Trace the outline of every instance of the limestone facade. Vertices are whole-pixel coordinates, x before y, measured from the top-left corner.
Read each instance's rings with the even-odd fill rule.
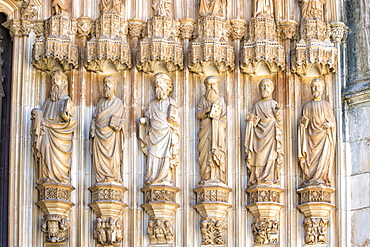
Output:
[[[12,39],[12,72],[0,69],[4,82],[11,83],[9,131],[8,193],[8,246],[16,247],[67,246],[193,247],[306,246],[370,246],[369,226],[370,218],[370,169],[368,160],[370,133],[365,123],[370,111],[369,62],[370,52],[364,43],[368,34],[366,9],[370,2],[351,0],[352,6],[344,6],[342,0],[284,0],[245,1],[237,0],[133,0],[81,0],[25,1],[5,0],[0,3],[0,9],[8,18],[2,24]],[[44,141],[45,117],[32,108],[41,109],[54,90],[51,79],[56,70],[64,72],[68,78],[67,97],[72,102],[50,111],[64,124],[76,123],[67,143],[62,134]],[[319,147],[317,171],[305,167],[302,153],[313,151],[309,144],[302,148],[302,130],[312,136],[310,124],[325,115],[310,111],[311,117],[302,114],[305,103],[317,100],[311,84],[314,79],[321,79],[320,99],[326,105],[319,108],[333,117],[319,124],[330,140]],[[106,77],[113,79],[119,108],[109,112]],[[58,150],[68,144],[68,156],[58,157],[62,162],[42,161],[47,150]],[[60,163],[66,165],[64,180],[57,181],[45,170],[56,167]],[[208,79],[217,82],[217,100],[207,97],[209,89],[216,86],[203,83]],[[260,81],[269,81],[271,87],[267,99],[260,85]],[[114,150],[112,159],[103,155],[105,148]],[[39,129],[35,128],[35,114],[40,114]],[[3,91],[0,83],[0,99],[8,97]],[[264,139],[257,136],[268,128]],[[1,43],[5,39],[0,36],[0,48],[9,46]],[[345,14],[353,9],[358,11],[355,15]],[[58,144],[53,142],[53,138],[64,139]],[[309,177],[316,181],[307,183]]]

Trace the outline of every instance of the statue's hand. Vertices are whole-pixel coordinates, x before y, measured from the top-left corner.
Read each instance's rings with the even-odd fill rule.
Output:
[[[248,114],[245,121],[254,121],[255,115],[252,113],[248,113]]]
[[[93,127],[91,127],[90,130],[90,139],[94,138],[96,133],[96,129]]]
[[[145,125],[146,123],[146,119],[147,118],[143,117],[142,118],[141,117],[139,121],[141,125]]]
[[[325,122],[324,124],[323,122],[323,128],[326,129],[331,128],[332,127],[330,123],[329,122]]]

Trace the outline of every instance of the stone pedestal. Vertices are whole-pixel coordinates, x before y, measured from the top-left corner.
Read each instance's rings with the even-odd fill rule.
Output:
[[[279,214],[281,210],[284,206],[280,202],[280,196],[284,189],[274,185],[257,185],[247,189],[246,191],[250,196],[250,201],[247,208],[252,214],[254,219],[253,220],[252,227],[254,239],[254,246],[279,246],[279,230],[280,226],[279,219]]]
[[[149,217],[147,232],[149,238],[150,244],[149,246],[162,247],[172,247],[174,242],[173,219],[176,211],[180,206],[176,201],[176,194],[179,190],[178,188],[173,186],[167,185],[150,185],[140,189],[144,193],[145,203],[140,206],[148,213]]]
[[[68,240],[70,224],[69,220],[68,215],[71,209],[75,205],[71,201],[71,193],[74,189],[74,187],[70,185],[66,184],[54,183],[47,183],[36,186],[36,188],[39,192],[39,201],[36,202],[36,204],[42,211],[44,215],[42,222],[41,230],[46,234],[46,240],[44,243],[44,247],[50,247],[54,246],[61,247],[65,247],[69,246]]]
[[[202,238],[202,246],[215,246],[224,247],[225,241],[223,233],[227,231],[227,223],[225,220],[226,214],[231,207],[231,204],[228,203],[229,193],[232,191],[232,189],[221,183],[218,185],[203,185],[198,188],[194,189],[194,191],[197,195],[197,203],[194,207],[201,215],[200,229]]]
[[[109,182],[105,183],[98,183],[88,189],[92,192],[92,201],[89,205],[94,211],[98,215],[94,223],[94,238],[96,241],[96,246],[113,247],[120,246],[120,243],[123,239],[123,226],[121,218],[124,210],[127,206],[123,201],[124,197],[124,192],[128,190],[119,183],[113,182]]]
[[[316,186],[309,186],[299,189],[298,192],[300,195],[300,204],[297,208],[304,214],[305,218],[303,224],[303,226],[306,232],[305,239],[306,246],[323,247],[327,247],[327,230],[330,222],[329,217],[330,212],[334,207],[335,205],[331,203],[331,199],[332,193],[336,190],[333,188],[321,185]]]

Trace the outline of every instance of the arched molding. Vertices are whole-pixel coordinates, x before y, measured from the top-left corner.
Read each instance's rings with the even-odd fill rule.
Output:
[[[19,12],[20,6],[21,6],[19,1],[11,0],[2,0],[4,1],[0,1],[0,12],[2,12],[6,14],[7,16],[7,20],[10,20],[14,18],[19,18],[20,14],[20,10]]]

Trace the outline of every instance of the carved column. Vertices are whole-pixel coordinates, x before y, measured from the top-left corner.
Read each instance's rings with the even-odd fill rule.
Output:
[[[94,238],[96,241],[96,246],[98,247],[102,246],[109,247],[120,247],[123,239],[123,224],[121,219],[124,209],[128,206],[123,202],[124,198],[124,194],[127,190],[121,183],[113,182],[100,182],[89,188],[92,193],[92,201],[89,205],[94,211],[97,217],[94,223]]]
[[[328,239],[327,232],[330,222],[329,218],[330,212],[335,206],[331,201],[332,194],[336,189],[327,186],[319,185],[317,186],[310,186],[299,189],[298,192],[300,195],[300,205],[298,205],[298,209],[304,214],[305,218],[303,222],[303,226],[306,232],[305,237],[305,242],[307,246],[311,246],[324,247],[328,246]]]
[[[279,226],[280,228],[279,216],[281,209],[284,207],[282,203],[280,203],[280,196],[283,191],[283,189],[278,186],[268,185],[256,185],[248,188],[246,191],[249,195],[250,200],[247,209],[252,213],[253,217],[252,229],[253,233],[253,240],[254,246],[279,246]]]
[[[69,213],[71,209],[74,205],[71,201],[71,193],[74,189],[74,187],[68,184],[56,183],[44,183],[37,186],[36,188],[39,192],[39,199],[35,204],[40,207],[44,215],[42,222],[41,229],[46,235],[46,240],[44,243],[43,247],[69,247],[69,240],[68,242],[70,224],[69,219]]]
[[[226,219],[226,215],[231,206],[228,202],[229,194],[232,190],[227,186],[222,184],[216,185],[207,185],[205,184],[193,190],[197,196],[197,203],[194,207],[200,214],[201,218],[200,229],[202,240],[201,247],[210,246],[225,247],[226,241],[224,234],[228,228]]]

